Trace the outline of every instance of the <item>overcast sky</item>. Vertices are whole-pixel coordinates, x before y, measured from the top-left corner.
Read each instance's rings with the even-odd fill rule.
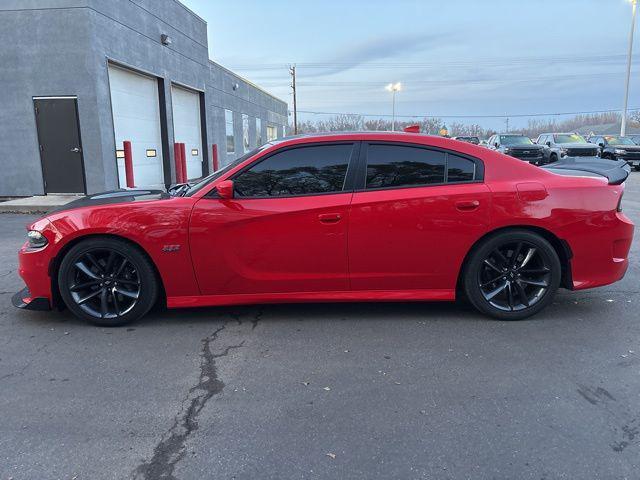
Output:
[[[182,0],[208,22],[210,55],[212,59],[246,77],[291,104],[287,64],[298,65],[298,108],[303,111],[360,113],[376,117],[391,112],[391,98],[383,86],[392,81],[403,82],[403,90],[397,97],[398,115],[442,116],[446,121],[475,122],[494,127],[502,123],[503,119],[445,118],[450,115],[503,115],[619,109],[622,105],[627,44],[631,18],[631,5],[628,0],[331,0],[312,1],[296,0]],[[640,107],[639,67],[632,73],[630,107]],[[511,125],[523,125],[527,120],[512,117]],[[640,61],[640,45],[635,41],[635,60]],[[321,118],[315,114],[305,118]]]

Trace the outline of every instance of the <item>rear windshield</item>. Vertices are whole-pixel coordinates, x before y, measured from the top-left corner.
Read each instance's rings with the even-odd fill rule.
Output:
[[[559,144],[568,143],[588,143],[581,135],[575,134],[558,134],[554,135],[555,143]]]

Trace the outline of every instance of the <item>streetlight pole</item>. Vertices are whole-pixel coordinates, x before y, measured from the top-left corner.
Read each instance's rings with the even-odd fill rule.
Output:
[[[384,88],[388,91],[392,92],[392,131],[395,131],[395,100],[396,92],[400,91],[402,86],[400,82],[396,82],[398,83],[391,83],[389,84]]]
[[[635,28],[637,7],[637,0],[631,0],[632,4],[632,21],[629,39],[627,62],[627,68],[625,84],[625,93],[620,135],[624,137],[626,133],[626,128],[628,104],[629,90],[631,67],[634,32]]]

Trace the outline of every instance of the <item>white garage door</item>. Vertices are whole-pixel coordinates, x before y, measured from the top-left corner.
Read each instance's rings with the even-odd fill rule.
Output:
[[[200,97],[199,93],[172,85],[172,103],[174,134],[175,143],[185,143],[186,153],[187,179],[193,179],[200,178],[203,174],[203,159],[201,129],[200,102]]]
[[[117,150],[123,149],[123,142],[127,140],[132,143],[132,150],[134,177],[135,186],[145,188],[165,188],[163,169],[158,84],[157,79],[138,74],[115,66],[109,65],[109,76],[116,145]],[[125,188],[126,184],[124,158],[117,158],[120,187]]]

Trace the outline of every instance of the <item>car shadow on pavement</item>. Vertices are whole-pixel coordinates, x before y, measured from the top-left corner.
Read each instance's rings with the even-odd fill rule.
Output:
[[[469,304],[463,301],[453,302],[359,302],[267,304],[234,306],[170,309],[160,306],[154,308],[144,317],[133,324],[115,328],[125,328],[133,325],[138,327],[186,322],[199,324],[220,321],[225,322],[234,321],[240,323],[247,320],[256,322],[256,316],[260,322],[283,321],[320,321],[324,320],[373,321],[385,320],[397,322],[407,321],[446,322],[476,322],[481,321],[507,323],[494,320],[479,313]],[[49,323],[51,327],[66,325],[71,326],[89,325],[82,320],[75,317],[68,309],[45,312],[28,311],[16,311],[15,321],[44,325]],[[557,296],[552,305],[538,315],[515,323],[567,319],[566,315],[562,315],[562,311],[575,307],[576,301],[575,295],[567,293]],[[583,310],[588,305],[582,304]]]

